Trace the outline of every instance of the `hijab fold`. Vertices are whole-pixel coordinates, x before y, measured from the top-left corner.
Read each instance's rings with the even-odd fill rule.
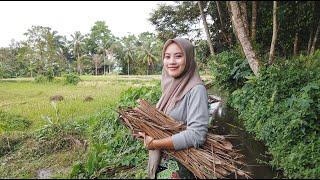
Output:
[[[162,61],[164,58],[165,50],[170,44],[175,43],[180,47],[183,52],[186,61],[186,65],[184,70],[181,75],[175,78],[170,76],[163,66],[162,73],[161,85],[162,91],[162,95],[156,106],[158,110],[165,112],[163,113],[168,113],[174,108],[178,101],[182,99],[186,93],[190,91],[193,87],[199,84],[203,84],[203,83],[198,73],[195,60],[194,59],[194,47],[191,42],[186,39],[182,38],[171,39],[167,40],[163,47],[162,54]]]

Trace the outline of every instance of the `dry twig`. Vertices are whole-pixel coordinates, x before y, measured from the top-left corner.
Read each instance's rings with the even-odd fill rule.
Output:
[[[235,174],[235,179],[239,176],[247,178],[250,178],[249,173],[238,168],[238,166],[245,165],[241,159],[244,156],[234,149],[232,145],[224,136],[208,133],[206,141],[202,147],[198,148],[191,148],[179,151],[165,150],[164,152],[171,155],[179,161],[199,178],[224,178],[233,173]],[[180,132],[186,129],[186,126],[176,121],[162,112],[153,107],[145,100],[139,100],[139,106],[136,108],[120,109],[119,113],[120,115],[120,120],[133,132],[143,131],[148,135],[156,139],[164,138]]]

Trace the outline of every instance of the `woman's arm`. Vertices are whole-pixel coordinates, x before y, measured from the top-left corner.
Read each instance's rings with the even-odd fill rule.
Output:
[[[203,85],[196,85],[187,95],[187,102],[183,107],[187,109],[181,111],[186,113],[186,121],[187,127],[185,130],[173,135],[172,134],[172,139],[174,146],[175,150],[180,150],[185,149],[191,147],[197,148],[201,146],[205,142],[208,129],[209,116],[208,107],[208,102],[207,91]]]
[[[151,142],[147,148],[150,149],[159,149],[159,150],[163,149],[170,150],[174,150],[173,141],[172,142],[172,138],[171,136],[166,138],[161,139],[157,139],[152,141]]]
[[[144,138],[144,145],[147,149],[152,150],[156,149],[160,150],[164,149],[169,150],[174,150],[174,146],[173,144],[172,137],[170,136],[166,138],[158,139],[154,139],[151,137],[147,135],[143,132],[139,132],[136,136],[140,136]]]

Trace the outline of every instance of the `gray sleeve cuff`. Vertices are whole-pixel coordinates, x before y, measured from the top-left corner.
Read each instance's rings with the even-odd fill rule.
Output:
[[[176,150],[180,150],[184,149],[188,147],[186,140],[183,134],[184,133],[182,130],[182,132],[172,135],[172,138],[175,151]]]

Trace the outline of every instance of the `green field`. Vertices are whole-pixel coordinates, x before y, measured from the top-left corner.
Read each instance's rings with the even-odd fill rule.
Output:
[[[33,78],[0,79],[0,178],[82,178],[81,172],[85,174],[83,178],[116,177],[129,177],[138,178],[145,177],[146,155],[134,149],[142,146],[133,142],[130,152],[124,150],[129,147],[120,144],[127,142],[128,135],[116,122],[117,118],[107,119],[119,102],[121,93],[132,87],[151,86],[159,85],[161,75],[141,76],[110,75],[106,76],[81,76],[81,81],[76,85],[65,85],[63,78],[56,77],[53,82],[36,83]],[[130,161],[135,161],[139,158],[139,164],[129,170],[116,174],[102,175],[98,173],[105,167],[111,165],[113,169],[121,168]],[[63,96],[63,101],[50,101],[51,96]],[[86,165],[85,170],[79,170],[79,164]],[[208,80],[211,76],[201,75],[204,81]],[[109,164],[100,164],[97,162],[107,162],[114,161]],[[125,157],[118,157],[118,153],[127,155]],[[121,151],[117,149],[117,143],[121,146]],[[91,101],[85,101],[87,97],[91,97]],[[108,156],[103,155],[103,152],[109,152]],[[136,153],[143,157],[136,157]]]
[[[52,122],[54,124],[66,122],[78,122],[86,124],[94,124],[94,122],[84,122],[87,121],[95,121],[95,117],[101,112],[118,102],[121,93],[130,87],[155,85],[159,80],[161,76],[81,76],[82,81],[76,85],[64,85],[61,79],[57,79],[51,83],[35,83],[32,78],[6,79],[0,80],[0,178],[18,178],[67,177],[74,163],[85,158],[87,154],[80,148],[63,148],[57,151],[48,150],[41,142],[46,142],[37,140],[35,135],[38,130],[42,129]],[[61,95],[65,99],[54,103],[50,101],[50,96]],[[83,101],[88,96],[92,97],[92,101]],[[88,135],[84,135],[83,139],[89,139]],[[50,140],[52,143],[57,143],[53,140]],[[47,151],[51,153],[42,153]]]
[[[144,78],[137,76],[125,76],[121,77],[113,76],[100,76],[96,77],[92,76],[81,76],[82,81],[76,86],[68,85],[64,85],[61,83],[49,83],[41,84],[35,83],[30,79],[18,79],[14,81],[10,81],[6,80],[0,81],[0,107],[2,111],[8,112],[25,117],[32,121],[32,129],[38,128],[46,123],[46,117],[54,118],[56,115],[53,105],[50,101],[50,96],[59,95],[63,96],[64,100],[56,103],[59,110],[60,119],[63,120],[83,118],[99,112],[109,104],[117,102],[121,92],[132,86],[148,85],[160,77],[155,76]],[[84,99],[88,96],[93,97],[92,101],[85,102]]]

